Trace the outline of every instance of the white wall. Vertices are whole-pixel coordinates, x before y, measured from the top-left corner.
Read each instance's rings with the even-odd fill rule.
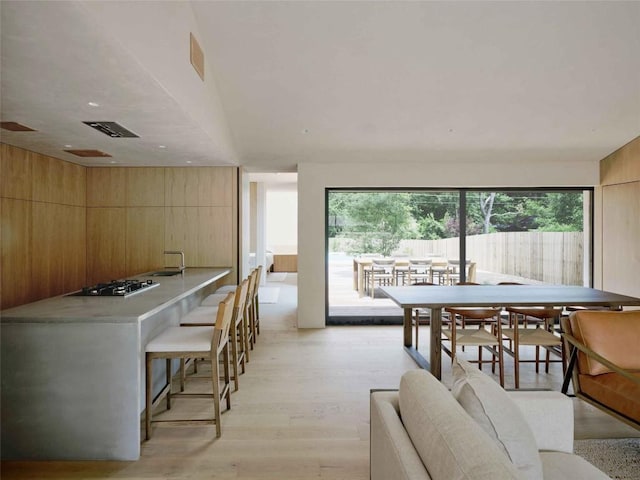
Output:
[[[575,187],[594,186],[599,184],[599,163],[567,162],[522,163],[515,160],[511,162],[494,162],[489,160],[469,163],[412,163],[390,162],[384,164],[376,163],[311,164],[301,163],[298,167],[298,328],[323,328],[325,324],[325,270],[325,189],[332,187],[536,187],[570,186]]]
[[[297,253],[297,242],[298,238],[297,234],[298,222],[297,213],[298,203],[296,190],[279,190],[269,189],[266,193],[266,247],[277,254],[293,254]]]

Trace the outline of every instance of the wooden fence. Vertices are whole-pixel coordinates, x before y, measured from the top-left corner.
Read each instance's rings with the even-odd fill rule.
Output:
[[[501,232],[467,237],[467,258],[476,263],[478,270],[525,278],[550,284],[583,285],[583,271],[584,263],[583,240],[585,235],[581,232]],[[418,258],[434,254],[441,257],[452,259],[459,259],[459,238],[436,240],[402,240],[395,253]],[[344,245],[345,239],[336,239],[335,246]]]

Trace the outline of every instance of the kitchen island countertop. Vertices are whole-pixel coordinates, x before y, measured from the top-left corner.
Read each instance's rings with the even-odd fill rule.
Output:
[[[71,296],[67,294],[49,298],[2,311],[0,317],[1,324],[30,322],[55,323],[95,322],[106,323],[128,323],[141,321],[198,290],[222,278],[230,273],[230,268],[186,268],[183,274],[172,276],[153,277],[148,274],[135,275],[127,278],[158,281],[158,286],[126,298],[115,296]]]
[[[0,399],[2,406],[1,459],[76,460],[137,460],[140,454],[141,433],[140,415],[145,407],[145,344],[167,328],[179,325],[180,319],[199,304],[203,298],[227,280],[232,268],[187,268],[182,275],[153,277],[146,274],[129,277],[144,280],[152,279],[160,285],[127,297],[117,296],[58,296],[2,311],[0,327],[0,376],[2,380]],[[154,379],[154,395],[161,390],[166,380],[165,361],[158,361]],[[171,367],[173,372],[178,368],[177,364]]]

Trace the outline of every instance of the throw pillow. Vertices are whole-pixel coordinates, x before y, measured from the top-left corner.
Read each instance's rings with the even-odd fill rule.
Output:
[[[454,380],[451,392],[465,410],[510,458],[512,462],[525,478],[532,480],[543,478],[542,464],[533,433],[519,409],[499,384],[483,373],[475,366],[466,361],[455,357],[453,365],[453,376]]]
[[[470,416],[466,413],[443,384],[431,374],[423,370],[411,370],[402,376],[398,395],[401,420],[420,458],[428,471],[429,477],[435,480],[493,480],[522,479],[521,475],[509,459]]]

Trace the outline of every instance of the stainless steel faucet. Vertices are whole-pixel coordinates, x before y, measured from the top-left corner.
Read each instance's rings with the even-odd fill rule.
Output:
[[[166,255],[180,255],[181,257],[181,262],[179,268],[179,269],[182,273],[185,269],[185,256],[183,251],[164,251],[165,256]]]

